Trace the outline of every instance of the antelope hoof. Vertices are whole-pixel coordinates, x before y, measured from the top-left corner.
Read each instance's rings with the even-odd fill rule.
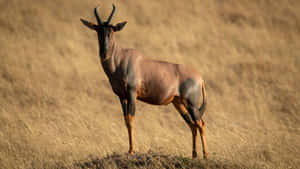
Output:
[[[209,155],[206,153],[203,155],[203,157],[206,161],[208,158],[207,156]]]
[[[132,155],[136,152],[133,150],[129,150],[128,153],[130,155]]]
[[[197,156],[197,152],[193,151],[192,156],[194,158],[198,157]]]

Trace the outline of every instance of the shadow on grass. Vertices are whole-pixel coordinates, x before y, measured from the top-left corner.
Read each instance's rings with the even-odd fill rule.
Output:
[[[68,167],[57,167],[60,168],[88,169],[118,169],[116,168],[125,169],[163,169],[161,168],[174,169],[193,168],[202,169],[244,169],[249,168],[239,164],[235,164],[231,162],[227,161],[212,160],[194,159],[186,157],[180,156],[174,156],[166,155],[158,153],[150,153],[142,154],[138,153],[134,155],[118,154],[114,153],[114,154],[101,158],[92,158],[88,160],[84,161],[79,161]]]

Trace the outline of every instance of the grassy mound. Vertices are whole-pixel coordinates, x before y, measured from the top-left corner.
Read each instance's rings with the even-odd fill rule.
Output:
[[[114,154],[107,156],[103,158],[92,158],[86,161],[81,161],[74,164],[71,168],[94,169],[118,169],[116,168],[125,169],[164,169],[162,168],[171,169],[182,169],[186,168],[187,169],[191,168],[198,169],[246,169],[250,167],[245,167],[243,164],[236,164],[229,161],[213,160],[207,160],[193,159],[181,156],[174,156],[166,155],[159,153],[151,153],[130,155],[124,154],[118,154],[114,153]]]

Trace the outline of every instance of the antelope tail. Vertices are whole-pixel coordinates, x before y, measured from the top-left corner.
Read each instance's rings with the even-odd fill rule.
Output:
[[[200,116],[201,118],[203,116],[204,112],[206,109],[206,96],[205,85],[204,80],[202,86],[202,91],[203,101],[201,107],[199,108]]]

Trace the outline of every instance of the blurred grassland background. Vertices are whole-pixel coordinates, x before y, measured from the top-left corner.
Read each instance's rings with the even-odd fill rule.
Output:
[[[49,1],[29,0],[0,0],[0,168],[50,168],[58,163],[64,166],[72,165],[76,161],[94,157],[104,157],[115,152],[122,154],[128,151],[128,138],[118,98],[113,92],[99,62],[97,39],[96,34],[82,25],[79,19],[83,18],[96,22],[93,12],[95,6],[100,5],[100,14],[103,19],[107,18],[111,11],[111,4],[116,3],[117,10],[112,22],[117,23],[125,20],[129,22],[122,31],[116,34],[116,39],[122,47],[136,48],[147,57],[186,65],[195,69],[203,76],[207,83],[208,109],[203,116],[207,126],[207,138],[209,158],[213,160],[226,160],[234,163],[261,168],[297,168],[300,164],[300,84],[300,1],[294,0],[200,0],[159,0],[145,1],[123,0],[116,1],[102,0],[53,0]],[[136,148],[139,153],[158,152],[166,155],[191,157],[192,147],[190,130],[172,105],[164,106],[152,106],[138,101],[136,114],[135,129]],[[199,139],[199,152],[202,152]]]

